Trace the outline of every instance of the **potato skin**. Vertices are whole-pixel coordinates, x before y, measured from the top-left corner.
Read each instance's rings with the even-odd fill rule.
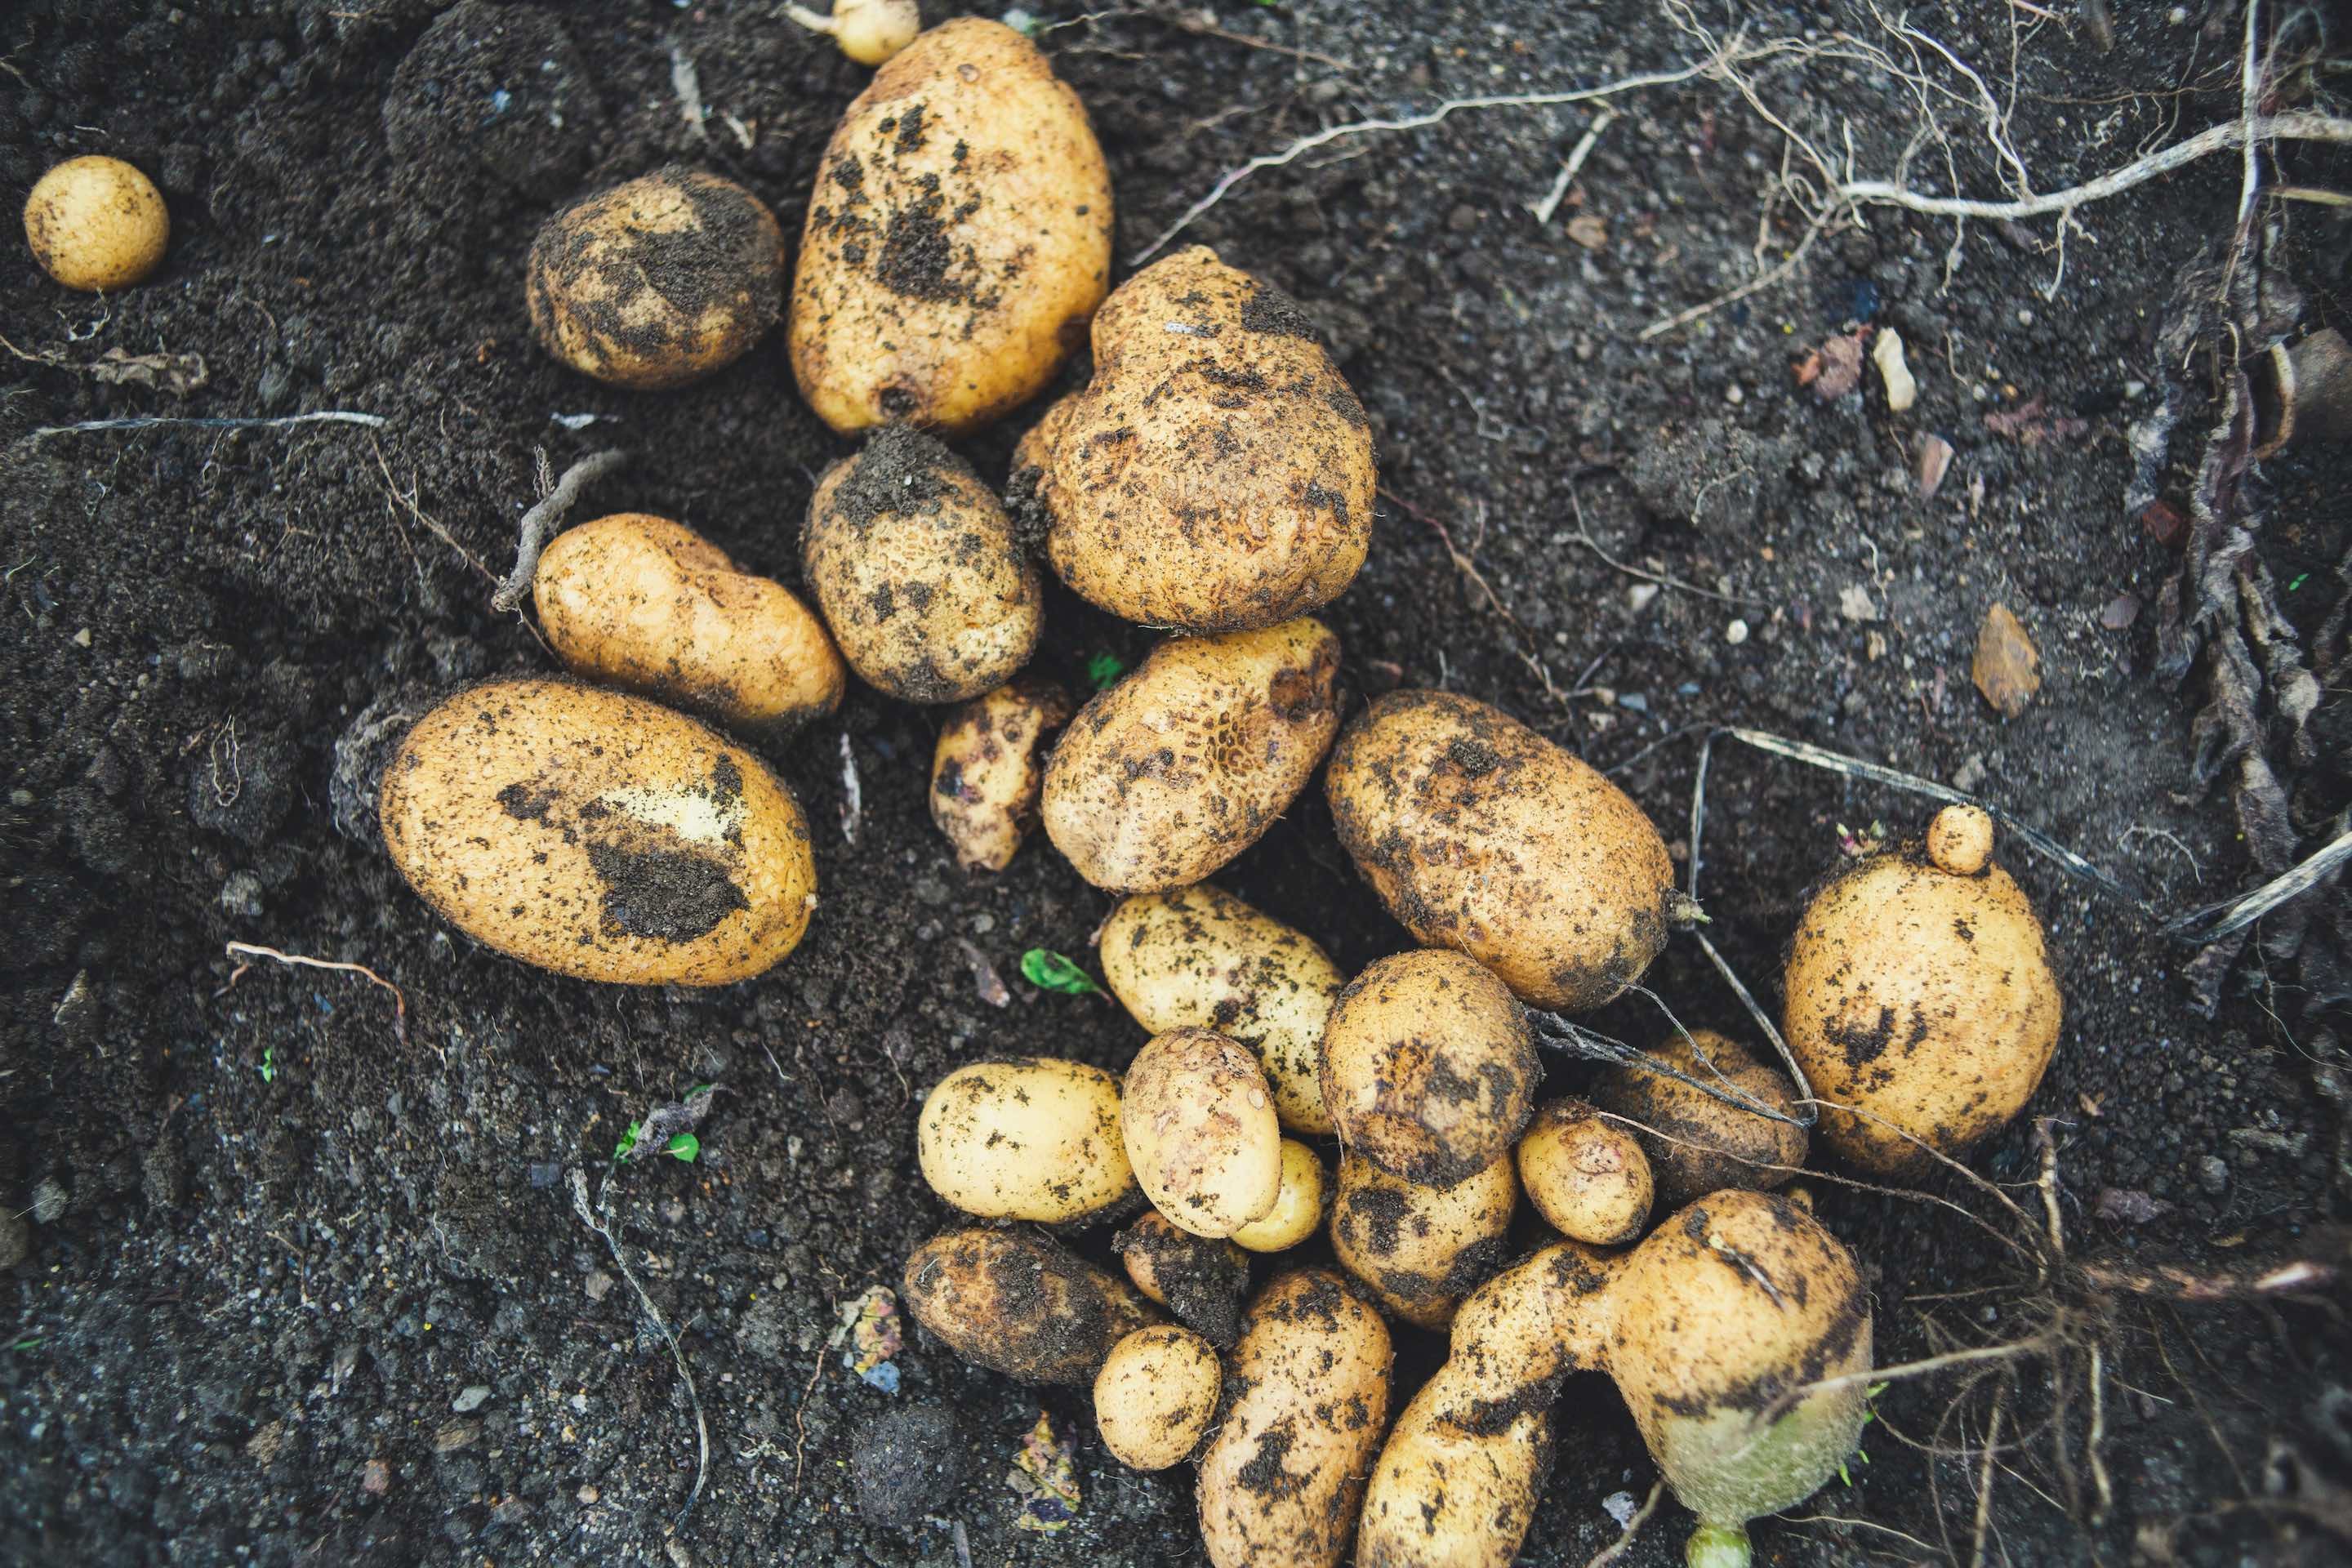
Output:
[[[1011,864],[1037,814],[1044,772],[1040,752],[1045,734],[1067,722],[1072,707],[1065,689],[1051,681],[1024,677],[952,710],[942,727],[934,752],[929,799],[932,818],[950,843],[963,870],[1002,872]]]
[[[1046,551],[1055,572],[1083,598],[1129,621],[1204,633],[1267,626],[1321,607],[1353,580],[1368,552],[1375,499],[1374,445],[1369,419],[1301,310],[1281,293],[1195,246],[1156,262],[1121,285],[1103,306],[1092,327],[1094,374],[1088,386],[1056,404],[1022,443],[1015,456],[1015,494],[1024,490],[1047,521]]]
[[[1094,1405],[1097,1428],[1106,1448],[1123,1465],[1142,1471],[1162,1470],[1192,1456],[1215,1416],[1222,1384],[1222,1368],[1215,1349],[1202,1336],[1186,1328],[1164,1325],[1137,1331],[1122,1339],[1112,1350],[1094,1383]]]
[[[1091,700],[1070,723],[1049,759],[1043,795],[1042,818],[1050,839],[1088,882],[1113,892],[1156,892],[1202,880],[1256,841],[1305,786],[1338,729],[1338,638],[1318,621],[1305,617],[1264,630],[1163,641],[1131,674]]]
[[[1136,1189],[1119,1126],[1120,1086],[1112,1075],[1083,1063],[1055,1058],[1032,1058],[966,1064],[941,1079],[928,1094],[918,1121],[918,1153],[922,1174],[936,1194],[956,1207],[979,1217],[1065,1224],[1081,1222],[1116,1205]]]
[[[755,756],[702,724],[644,700],[559,679],[486,681],[448,696],[411,728],[385,768],[378,805],[384,841],[395,866],[434,909],[477,941],[531,964],[587,980],[643,984],[719,985],[770,969],[800,942],[817,898],[807,824],[793,795]]]
[[[1334,1253],[1342,1267],[1362,1283],[1388,1313],[1417,1328],[1444,1330],[1463,1300],[1504,1262],[1508,1229],[1518,1194],[1513,1160],[1507,1151],[1481,1172],[1445,1189],[1424,1186],[1392,1176],[1353,1153],[1342,1153],[1330,1226]]]
[[[962,702],[999,688],[1027,662],[1043,627],[1040,574],[1014,539],[1011,521],[998,500],[961,458],[930,437],[901,425],[877,430],[861,451],[833,465],[821,479],[810,501],[802,543],[803,573],[848,662],[865,680],[888,695],[920,703]]]
[[[1516,1164],[1530,1203],[1550,1226],[1573,1240],[1601,1246],[1618,1245],[1639,1238],[1655,1194],[1652,1164],[1633,1131],[1601,1116],[1595,1107],[1578,1098],[1564,1097],[1538,1103],[1516,1150]]]
[[[533,241],[528,268],[527,304],[541,345],[561,363],[608,384],[638,390],[675,388],[714,373],[743,355],[776,324],[781,311],[783,237],[768,207],[740,184],[702,171],[672,164],[582,202],[547,219]]]
[[[1594,769],[1490,705],[1444,691],[1408,690],[1384,694],[1349,724],[1335,749],[1326,783],[1339,839],[1394,916],[1423,943],[1459,950],[1488,965],[1531,1005],[1579,1011],[1604,1005],[1642,975],[1685,910],[1664,841],[1639,806]]]
[[[1284,1251],[1307,1240],[1321,1226],[1328,1184],[1319,1158],[1304,1142],[1284,1138],[1281,1147],[1281,1184],[1276,1204],[1267,1213],[1234,1232],[1232,1241],[1249,1251],[1264,1253]]]
[[[1628,1129],[1648,1159],[1660,1201],[1675,1208],[1713,1192],[1731,1188],[1770,1190],[1785,1184],[1796,1173],[1771,1166],[1802,1167],[1810,1148],[1807,1130],[1721,1102],[1681,1082],[1628,1065],[1607,1067],[1596,1077],[1589,1091],[1595,1106],[1638,1124]],[[1711,1030],[1691,1030],[1691,1042],[1676,1035],[1647,1053],[1654,1059],[1692,1078],[1738,1092],[1790,1115],[1797,1114],[1795,1089],[1784,1073],[1756,1059],[1744,1047]]]
[[[1272,1210],[1279,1194],[1283,1163],[1279,1129],[1263,1071],[1248,1050],[1213,1030],[1186,1027],[1157,1036],[1139,1052],[1127,1075],[1120,1115],[1128,1153],[1139,1184],[1156,1209],[1178,1227],[1206,1237],[1224,1237]]]
[[[1077,346],[1108,287],[1114,209],[1108,170],[1082,102],[1025,37],[995,21],[959,17],[926,31],[883,66],[846,111],[827,146],[809,205],[786,328],[793,372],[808,405],[840,434],[900,419],[953,436],[987,425],[1042,391]]]
[[[168,242],[171,223],[163,195],[142,171],[121,160],[96,154],[68,159],[49,169],[33,184],[23,210],[26,237],[35,259],[54,282],[84,292],[120,289],[145,280],[163,264]]]
[[[1026,1383],[1088,1385],[1115,1345],[1128,1334],[1162,1321],[1130,1286],[1041,1236],[1025,1230],[977,1227],[943,1234],[918,1248],[904,1267],[902,1294],[918,1322],[965,1360]]]
[[[1326,1027],[1320,1070],[1322,1095],[1345,1148],[1402,1180],[1440,1188],[1467,1180],[1508,1153],[1525,1126],[1541,1072],[1526,1015],[1507,988],[1492,972],[1460,953],[1425,949],[1377,960],[1343,990]]]
[[[534,601],[549,641],[567,667],[583,677],[642,691],[746,729],[792,728],[836,709],[846,680],[841,660],[818,618],[780,584],[740,571],[727,554],[682,523],[647,514],[624,513],[600,518],[561,533],[542,553],[533,582]]]
[[[1169,1310],[1177,1320],[1222,1349],[1233,1345],[1238,1334],[1242,1308],[1250,1283],[1249,1255],[1233,1240],[1199,1237],[1177,1227],[1155,1211],[1147,1210],[1113,1238],[1113,1251],[1120,1257],[1129,1279],[1148,1300]]]
[[[1382,1435],[1391,1394],[1392,1349],[1380,1314],[1329,1269],[1307,1268],[1278,1278],[1252,1304],[1228,1369],[1227,1386],[1233,1392],[1221,1426],[1200,1462],[1197,1492],[1202,1538],[1213,1568],[1337,1568],[1353,1533],[1365,1473]]]
[[[1097,947],[1108,986],[1142,1026],[1155,1034],[1181,1026],[1210,1026],[1257,1050],[1272,1089],[1279,1120],[1286,1131],[1326,1135],[1336,1128],[1323,1106],[1318,1079],[1323,1030],[1344,978],[1322,948],[1307,936],[1209,883],[1129,898],[1114,910],[1100,930]]]

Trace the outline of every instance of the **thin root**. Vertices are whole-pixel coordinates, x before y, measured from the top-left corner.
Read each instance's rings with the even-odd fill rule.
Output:
[[[276,949],[240,942],[226,943],[227,956],[266,959],[287,965],[355,973],[392,994],[395,1005],[394,1031],[397,1043],[406,1045],[404,997],[399,988],[365,966],[352,963],[323,960],[305,955],[288,953]],[[250,963],[240,963],[231,973],[221,990],[228,990],[251,966]]]

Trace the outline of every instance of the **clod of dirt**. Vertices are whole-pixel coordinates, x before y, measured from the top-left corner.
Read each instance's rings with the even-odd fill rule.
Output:
[[[330,818],[336,831],[350,841],[373,848],[382,844],[378,801],[383,770],[408,729],[434,705],[432,693],[421,684],[406,683],[376,698],[359,712],[335,742],[329,788]]]
[[[963,1458],[956,1420],[948,1407],[935,1404],[919,1404],[891,1410],[861,1428],[854,1442],[851,1463],[860,1512],[867,1520],[885,1524],[908,1528],[946,1503],[960,1481]]]
[[[1988,611],[1981,625],[1972,664],[1972,679],[1984,699],[2005,717],[2013,720],[2020,716],[2040,689],[2039,655],[2021,623],[2005,605],[1996,604]]]
[[[553,18],[535,7],[462,0],[427,27],[395,71],[381,109],[388,144],[402,163],[418,165],[420,173],[449,174],[469,164],[526,196],[547,200],[560,195],[581,174],[602,109],[573,44]]]
[[[30,1230],[22,1216],[4,1204],[0,1204],[0,1271],[10,1269],[22,1263],[30,1253]]]

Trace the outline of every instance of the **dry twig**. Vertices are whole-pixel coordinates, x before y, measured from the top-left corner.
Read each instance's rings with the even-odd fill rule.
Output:
[[[1588,1560],[1585,1568],[1604,1568],[1619,1560],[1631,1547],[1636,1536],[1654,1512],[1663,1498],[1665,1483],[1662,1476],[1654,1485],[1639,1510],[1623,1523],[1619,1538]]]

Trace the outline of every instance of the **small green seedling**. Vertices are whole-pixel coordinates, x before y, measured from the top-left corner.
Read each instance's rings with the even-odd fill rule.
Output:
[[[266,1047],[262,1059],[258,1068],[259,1075],[266,1083],[273,1082],[277,1075],[274,1064],[274,1046]]]
[[[681,1132],[673,1136],[666,1144],[664,1152],[686,1163],[692,1163],[697,1159],[699,1150],[698,1139],[692,1132]],[[641,1124],[632,1121],[616,1146],[613,1157],[615,1161],[626,1158],[635,1148],[638,1141]]]
[[[1892,1384],[1882,1381],[1868,1389],[1867,1399],[1874,1402]],[[1846,1462],[1841,1461],[1838,1472],[1842,1483],[1849,1488],[1853,1485]],[[1866,1405],[1862,1425],[1866,1427],[1875,1417],[1874,1405]],[[1858,1446],[1854,1456],[1864,1466],[1871,1463],[1866,1450]]]
[[[1077,963],[1065,955],[1045,949],[1032,949],[1024,952],[1021,961],[1021,972],[1025,979],[1043,989],[1071,994],[1103,994],[1101,989]]]
[[[1098,691],[1111,684],[1127,668],[1125,662],[1116,654],[1106,651],[1092,655],[1087,660],[1086,668],[1087,678],[1092,688]]]

